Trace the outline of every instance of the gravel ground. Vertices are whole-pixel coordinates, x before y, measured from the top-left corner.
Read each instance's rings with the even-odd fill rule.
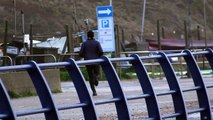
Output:
[[[74,86],[72,82],[63,82],[61,83],[62,89],[62,93],[58,93],[53,95],[53,98],[57,106],[62,105],[72,104],[79,103],[78,97],[75,90]],[[129,109],[131,116],[132,120],[139,120],[143,119],[147,116],[147,112],[146,105],[144,99],[139,99],[141,100],[136,100],[128,101]],[[37,96],[32,96],[34,97],[30,97],[15,99],[12,100],[12,104],[14,107],[15,111],[28,110],[35,108],[41,108],[41,106],[39,100]],[[116,120],[117,116],[115,106],[114,104],[106,104],[102,105],[97,105],[96,108],[100,120]],[[123,87],[123,89],[127,97],[128,96],[137,95],[142,93],[139,83],[137,80],[122,80],[121,83]],[[111,92],[109,88],[108,83],[105,81],[101,81],[98,87],[97,88],[98,96],[93,97],[94,101],[97,101],[109,98],[109,99],[112,98]],[[83,117],[82,110],[78,108],[79,109],[75,109],[59,111],[60,116],[64,120],[81,120],[85,119]],[[161,113],[162,114],[172,113],[174,111],[173,106],[172,99],[170,95],[167,95],[162,97],[158,97]],[[186,101],[186,105],[188,109],[196,108],[198,107],[197,98],[195,92],[186,92],[188,93],[184,93],[184,98]],[[154,79],[156,80],[152,80],[155,91],[158,92],[168,90],[168,86],[166,80],[164,79],[160,80],[158,79]],[[34,115],[31,115],[22,117],[18,117],[18,120],[43,120],[44,118],[43,114],[38,114]],[[193,86],[192,80],[190,79],[180,79],[179,81],[182,88]],[[212,76],[210,77],[205,77],[205,83],[210,85],[213,81]],[[210,99],[211,99],[211,103],[213,104],[213,89],[209,88],[208,90]],[[194,114],[189,116],[191,120],[195,120],[199,119],[199,114]],[[89,86],[88,82],[87,85]]]

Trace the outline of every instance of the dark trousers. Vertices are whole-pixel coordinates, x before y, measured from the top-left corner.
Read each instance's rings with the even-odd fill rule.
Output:
[[[99,72],[100,68],[99,65],[86,65],[87,71],[89,77],[89,81],[91,89],[92,89],[93,93],[96,93],[95,84],[95,82],[98,82],[100,78],[99,74],[100,70]]]

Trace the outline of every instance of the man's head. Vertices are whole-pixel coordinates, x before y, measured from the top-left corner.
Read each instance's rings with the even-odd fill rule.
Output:
[[[88,39],[93,39],[94,38],[94,34],[92,30],[91,30],[87,32],[87,35]]]

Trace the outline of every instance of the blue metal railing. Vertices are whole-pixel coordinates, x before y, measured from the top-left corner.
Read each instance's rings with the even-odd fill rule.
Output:
[[[194,55],[204,55],[208,61],[213,71],[213,53],[212,49],[208,49],[204,51],[194,52],[185,49],[182,53],[166,54],[164,52],[160,52],[156,55],[152,56],[144,56],[132,55],[131,57],[121,58],[112,58],[102,57],[101,59],[81,61],[74,61],[72,58],[65,62],[49,63],[44,63],[38,64],[33,61],[25,65],[8,66],[0,67],[0,72],[7,71],[18,71],[24,70],[28,72],[31,79],[33,83],[37,93],[42,106],[42,108],[35,109],[23,111],[14,111],[11,101],[5,88],[3,83],[0,80],[0,119],[5,120],[13,120],[17,119],[17,117],[35,114],[39,114],[43,113],[47,120],[59,120],[60,118],[58,110],[62,110],[80,108],[82,108],[83,115],[86,120],[99,120],[98,112],[95,106],[110,103],[114,103],[117,111],[117,116],[119,120],[131,120],[131,115],[129,111],[129,106],[127,101],[132,100],[141,99],[145,99],[148,115],[148,119],[159,120],[169,118],[175,118],[178,120],[185,120],[189,119],[188,115],[194,113],[200,113],[200,120],[209,120],[213,119],[211,112],[212,107],[208,94],[207,88],[212,88],[213,85],[205,85],[204,81],[199,68],[197,64]],[[41,70],[41,69],[50,68],[53,67],[65,67],[67,70],[73,82],[77,92],[79,99],[80,103],[65,105],[61,106],[57,106],[52,98],[52,94],[50,90],[49,86]],[[95,101],[91,96],[87,87],[85,78],[79,68],[80,65],[87,65],[90,64],[100,64],[105,74],[111,90],[113,98],[100,101]],[[124,94],[122,86],[120,80],[112,63],[115,62],[119,62],[122,61],[129,61],[132,65],[137,75],[141,87],[143,91],[143,94],[135,95],[130,97]],[[153,87],[152,82],[150,78],[144,65],[143,61],[148,59],[154,59],[158,61],[164,73],[167,80],[169,86],[169,90],[161,93],[156,93]],[[182,90],[172,65],[171,65],[169,58],[173,57],[183,57],[185,60],[192,77],[194,85],[194,87],[190,87]],[[158,96],[171,95],[174,106],[174,113],[162,115],[161,110],[159,106],[159,101],[157,98]],[[188,109],[186,106],[186,102],[183,97],[183,92],[196,91],[198,98],[199,108],[195,109]]]

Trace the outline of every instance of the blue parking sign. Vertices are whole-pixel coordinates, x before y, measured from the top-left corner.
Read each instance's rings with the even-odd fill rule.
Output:
[[[102,22],[102,28],[109,28],[109,20],[102,20],[101,24]]]
[[[115,47],[114,32],[114,28],[113,15],[113,11],[112,6],[100,6],[96,9],[98,21],[98,40],[100,43],[102,47],[104,52],[111,52],[115,51]]]

